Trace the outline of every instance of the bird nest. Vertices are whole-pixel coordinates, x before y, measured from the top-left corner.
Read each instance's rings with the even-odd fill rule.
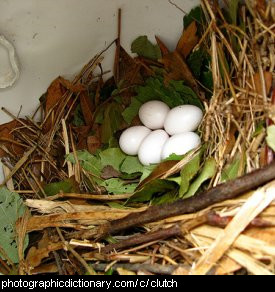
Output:
[[[274,160],[275,140],[274,42],[275,34],[275,9],[273,1],[226,1],[225,6],[219,6],[216,1],[203,0],[200,5],[184,17],[184,30],[175,51],[170,52],[159,37],[155,46],[145,37],[140,37],[132,44],[132,51],[139,56],[131,57],[121,46],[121,9],[119,13],[118,38],[105,50],[93,58],[73,81],[57,78],[40,99],[40,106],[32,116],[22,119],[3,109],[14,120],[0,127],[0,154],[4,166],[5,180],[0,190],[1,205],[13,198],[8,207],[18,212],[6,213],[9,223],[14,223],[15,239],[13,231],[9,233],[11,244],[1,241],[0,273],[7,274],[14,272],[21,274],[101,274],[140,275],[163,274],[184,275],[275,274],[275,164]],[[136,157],[125,156],[118,148],[118,139],[122,131],[130,126],[140,125],[136,110],[149,95],[176,106],[179,101],[203,107],[205,115],[199,130],[204,145],[183,156],[173,156],[158,165],[143,167]],[[114,76],[106,80],[102,62],[111,45],[116,45]]]

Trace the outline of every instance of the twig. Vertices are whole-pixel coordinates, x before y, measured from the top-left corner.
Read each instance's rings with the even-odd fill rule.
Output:
[[[198,212],[212,205],[226,200],[235,198],[245,193],[261,186],[275,179],[275,161],[271,164],[263,168],[232,181],[222,184],[203,193],[201,193],[191,198],[160,206],[154,206],[143,212],[132,214],[124,218],[114,221],[102,226],[96,237],[101,237],[110,234],[114,234],[120,231],[128,229],[135,226],[139,226],[147,223],[154,222],[171,217]],[[79,238],[88,238],[95,235],[94,231],[86,231],[78,234]]]
[[[139,234],[131,237],[126,240],[123,241],[115,244],[111,244],[101,249],[101,253],[107,253],[112,251],[113,250],[123,249],[138,245],[161,240],[167,239],[171,237],[178,236],[182,236],[190,231],[206,222],[207,218],[205,215],[203,215],[191,221],[184,224],[177,224],[171,227],[166,229],[162,229],[154,232],[150,232],[146,234]]]
[[[66,247],[73,255],[83,266],[90,275],[95,275],[95,273],[94,271],[80,255],[70,246],[68,242],[66,242],[62,234],[60,229],[57,227],[56,229],[60,238],[65,245]]]
[[[105,201],[112,201],[129,199],[132,195],[132,194],[113,195],[102,195],[84,194],[72,194],[62,193],[46,198],[46,200],[51,201],[52,201],[64,198],[73,198],[81,200],[86,200]]]
[[[111,267],[113,269],[111,270],[116,270],[120,268],[135,272],[142,271],[147,271],[154,274],[163,275],[171,275],[174,271],[180,267],[181,266],[165,265],[165,266],[158,264],[116,264]],[[95,270],[101,272],[105,272],[108,267],[109,264],[92,264],[91,267]],[[188,267],[183,267],[186,268]]]

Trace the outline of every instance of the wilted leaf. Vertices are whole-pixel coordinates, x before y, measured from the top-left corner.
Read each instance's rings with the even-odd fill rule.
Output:
[[[275,152],[275,125],[273,125],[267,128],[267,143],[270,148]]]
[[[23,201],[17,193],[13,193],[3,186],[0,190],[0,244],[2,248],[13,263],[17,263],[19,262],[17,242],[16,241],[16,222],[19,218],[23,216],[26,209],[25,204],[24,206]],[[24,244],[24,249],[26,249],[28,242],[28,236],[26,236]],[[5,259],[4,255],[0,254],[1,259]]]
[[[132,44],[131,49],[132,53],[135,53],[140,56],[143,57],[154,60],[157,60],[161,58],[161,53],[160,49],[158,45],[154,45],[149,41],[147,36],[139,36]]]
[[[150,201],[153,197],[155,195],[162,195],[168,192],[177,188],[177,186],[175,183],[164,180],[156,179],[150,182],[151,183],[146,184],[142,190],[136,192],[128,201],[128,203],[137,202],[145,202]]]
[[[61,182],[53,183],[47,185],[43,188],[46,195],[49,196],[53,196],[58,194],[62,192],[63,193],[77,193],[79,192],[79,188],[78,185],[73,178],[70,178],[66,180]]]
[[[125,181],[121,179],[117,178],[111,178],[113,179],[106,180],[100,184],[100,185],[106,189],[108,193],[111,193],[115,195],[118,194],[129,194],[134,193],[135,190],[137,186],[137,184],[125,184]]]
[[[101,164],[103,167],[108,166],[112,166],[115,170],[120,171],[120,167],[122,163],[126,158],[126,155],[118,148],[111,148],[104,151],[99,154],[101,160]]]
[[[181,172],[181,184],[180,188],[179,195],[181,198],[186,194],[190,186],[190,183],[195,176],[196,176],[200,169],[201,153],[199,153],[187,164],[184,167]]]
[[[128,174],[142,173],[144,168],[144,167],[140,162],[138,158],[138,157],[127,156],[123,163],[122,162],[121,169],[120,167],[121,172]]]
[[[191,185],[188,192],[187,193],[184,197],[185,199],[191,197],[195,195],[204,182],[205,182],[213,177],[216,173],[216,163],[215,159],[211,158],[206,161],[204,166],[199,176],[198,177]]]
[[[113,178],[119,178],[121,175],[121,173],[116,170],[111,166],[105,166],[102,171],[101,174],[101,178],[105,180]]]
[[[199,39],[197,35],[197,25],[195,21],[193,21],[183,32],[183,33],[178,43],[176,50],[185,58],[191,53],[194,48],[198,43]]]

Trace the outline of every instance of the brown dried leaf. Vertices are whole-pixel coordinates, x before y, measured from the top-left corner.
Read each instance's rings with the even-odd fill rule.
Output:
[[[107,166],[102,170],[101,177],[101,178],[106,180],[108,179],[115,178],[119,178],[121,175],[121,173],[113,168],[112,166]]]
[[[193,21],[188,27],[186,30],[184,30],[182,35],[178,43],[176,50],[185,58],[191,53],[194,48],[198,43],[199,39],[197,35],[197,25],[195,21]]]
[[[66,92],[66,88],[62,85],[62,79],[63,78],[59,77],[53,81],[49,87],[46,94],[46,104],[45,106],[46,114],[58,103],[65,93]]]
[[[225,155],[226,155],[230,154],[233,149],[235,145],[236,141],[235,135],[237,131],[237,129],[235,125],[232,125],[229,135],[229,136],[225,143],[226,143],[226,148],[224,154]]]
[[[119,72],[119,78],[118,83],[122,81],[123,81],[123,88],[126,88],[132,85],[140,85],[144,83],[143,79],[140,73],[141,67],[141,65],[136,62],[134,58],[132,58],[121,46],[120,51]]]
[[[156,180],[162,177],[171,169],[180,162],[178,161],[165,161],[157,166],[156,168],[148,178],[147,178],[139,185],[138,190],[142,189],[144,186],[152,181]]]
[[[164,64],[165,68],[168,73],[165,78],[165,83],[168,84],[171,80],[175,80],[177,81],[184,80],[200,97],[200,93],[199,88],[197,82],[188,66],[184,60],[181,56],[176,50],[175,52],[167,54],[162,58],[161,63]]]
[[[63,244],[62,242],[56,243],[52,243],[49,238],[47,234],[47,232],[45,232],[43,236],[43,237],[38,244],[38,247],[32,246],[28,252],[26,259],[28,266],[33,268],[37,267],[42,263],[43,259],[49,258],[48,257],[51,252],[63,249]]]
[[[260,95],[264,94],[263,93],[263,89],[262,86],[261,77],[260,73],[255,73],[254,78],[253,76],[256,89],[256,93]],[[271,91],[273,79],[272,73],[270,72],[264,72],[265,83],[267,95]]]
[[[170,53],[170,52],[169,50],[159,37],[155,36],[155,38],[157,42],[157,43],[160,48],[162,55],[163,56],[164,56]]]
[[[80,103],[84,119],[87,126],[91,126],[93,122],[94,114],[94,108],[91,100],[87,93],[87,92],[80,94]]]
[[[256,0],[256,9],[260,14],[263,17],[265,17],[265,13],[267,9],[267,4],[266,0]]]
[[[63,86],[64,87],[68,90],[74,93],[79,93],[85,91],[86,89],[84,85],[77,83],[79,84],[74,84],[70,81],[63,78],[64,77],[59,77],[59,80],[60,82]]]
[[[20,123],[18,121],[14,120],[10,122],[2,125],[0,125],[0,144],[1,144],[7,148],[10,152],[16,156],[21,156],[24,152],[24,148],[16,144],[16,142],[14,139],[13,131],[20,126]],[[0,150],[0,158],[1,158],[7,154],[1,149]]]
[[[95,136],[89,136],[87,139],[87,145],[88,151],[92,154],[94,154],[97,150],[101,148],[101,142],[99,138]]]

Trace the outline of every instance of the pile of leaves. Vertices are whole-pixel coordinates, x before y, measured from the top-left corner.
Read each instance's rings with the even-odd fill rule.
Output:
[[[120,46],[120,36],[116,41],[116,53],[113,76],[107,80],[102,65],[104,51],[95,56],[72,81],[59,77],[51,83],[47,91],[40,99],[40,105],[35,114],[24,119],[18,118],[6,109],[2,109],[13,118],[12,122],[0,126],[0,153],[6,178],[0,189],[0,228],[1,232],[0,259],[0,272],[4,274],[12,273],[29,274],[57,273],[62,274],[104,273],[137,274],[189,274],[194,262],[199,264],[193,273],[208,273],[203,264],[209,258],[200,258],[200,247],[214,242],[220,230],[210,229],[209,224],[225,228],[246,201],[239,199],[232,204],[226,203],[211,207],[214,214],[207,210],[202,213],[172,217],[166,221],[148,220],[142,225],[115,236],[101,232],[111,222],[116,222],[129,215],[148,210],[149,206],[163,206],[191,198],[222,183],[227,182],[273,162],[275,147],[275,94],[272,90],[274,73],[274,6],[263,1],[247,1],[243,4],[236,0],[229,1],[223,8],[214,1],[205,1],[183,17],[183,32],[175,50],[171,52],[158,36],[155,44],[145,36],[138,37],[132,44],[133,57]],[[142,166],[137,157],[125,155],[119,148],[118,140],[122,131],[129,127],[142,124],[138,117],[139,109],[145,102],[158,99],[164,102],[171,108],[184,104],[196,105],[205,111],[205,117],[199,131],[204,143],[201,148],[192,151],[184,156],[173,155],[158,165]],[[266,272],[274,272],[274,266],[268,266],[246,254],[227,255],[224,249],[225,256],[217,267],[216,274],[226,274],[238,271],[244,267],[249,273]],[[191,231],[200,224],[204,226],[183,238],[180,234],[178,222],[184,230]],[[270,222],[258,217],[261,226],[274,226],[274,213],[270,212]],[[246,255],[255,264],[247,266],[243,263]],[[161,236],[154,240],[153,232],[164,232]],[[266,249],[274,256],[274,245]],[[135,235],[140,238],[148,236],[142,241],[136,241]],[[139,246],[131,250],[124,250],[132,246]],[[125,260],[130,264],[119,264]]]

